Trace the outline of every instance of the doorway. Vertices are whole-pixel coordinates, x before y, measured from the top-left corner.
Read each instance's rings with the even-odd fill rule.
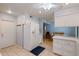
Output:
[[[43,42],[47,48],[48,47],[50,50],[53,46],[53,39],[51,37],[51,32],[47,30],[50,28],[47,26],[51,26],[49,25],[51,24],[43,23]]]

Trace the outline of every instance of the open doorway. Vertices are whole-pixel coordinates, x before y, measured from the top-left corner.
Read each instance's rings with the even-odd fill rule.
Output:
[[[48,26],[51,24],[43,23],[43,42],[47,47],[52,48],[53,44],[53,40],[51,34],[51,32],[47,30],[50,28]]]

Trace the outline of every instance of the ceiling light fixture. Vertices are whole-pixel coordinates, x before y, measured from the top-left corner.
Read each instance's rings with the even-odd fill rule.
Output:
[[[41,13],[41,11],[38,12]]]
[[[69,5],[69,3],[65,3],[65,5]]]
[[[10,10],[11,9],[7,10],[7,13],[11,14],[13,12]]]
[[[50,10],[53,6],[53,8],[57,6],[56,5],[49,3],[45,3],[47,4],[41,4],[40,8],[42,8],[46,10]]]

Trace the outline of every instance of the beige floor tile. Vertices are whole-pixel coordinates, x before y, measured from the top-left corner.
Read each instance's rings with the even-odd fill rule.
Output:
[[[0,55],[5,56],[36,56],[34,55],[28,51],[24,49],[17,45],[13,45],[15,46],[11,46],[6,48],[0,49]],[[58,56],[56,55],[52,52],[52,42],[48,41],[46,41],[41,44],[39,45],[46,48],[45,49],[42,53],[40,53],[39,56]]]

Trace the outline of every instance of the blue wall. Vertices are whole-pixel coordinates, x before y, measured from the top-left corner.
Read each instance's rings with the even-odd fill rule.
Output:
[[[64,36],[68,36],[75,37],[75,27],[56,27],[55,28],[54,23],[50,23],[52,24],[47,25],[47,31],[52,32],[64,32]]]

